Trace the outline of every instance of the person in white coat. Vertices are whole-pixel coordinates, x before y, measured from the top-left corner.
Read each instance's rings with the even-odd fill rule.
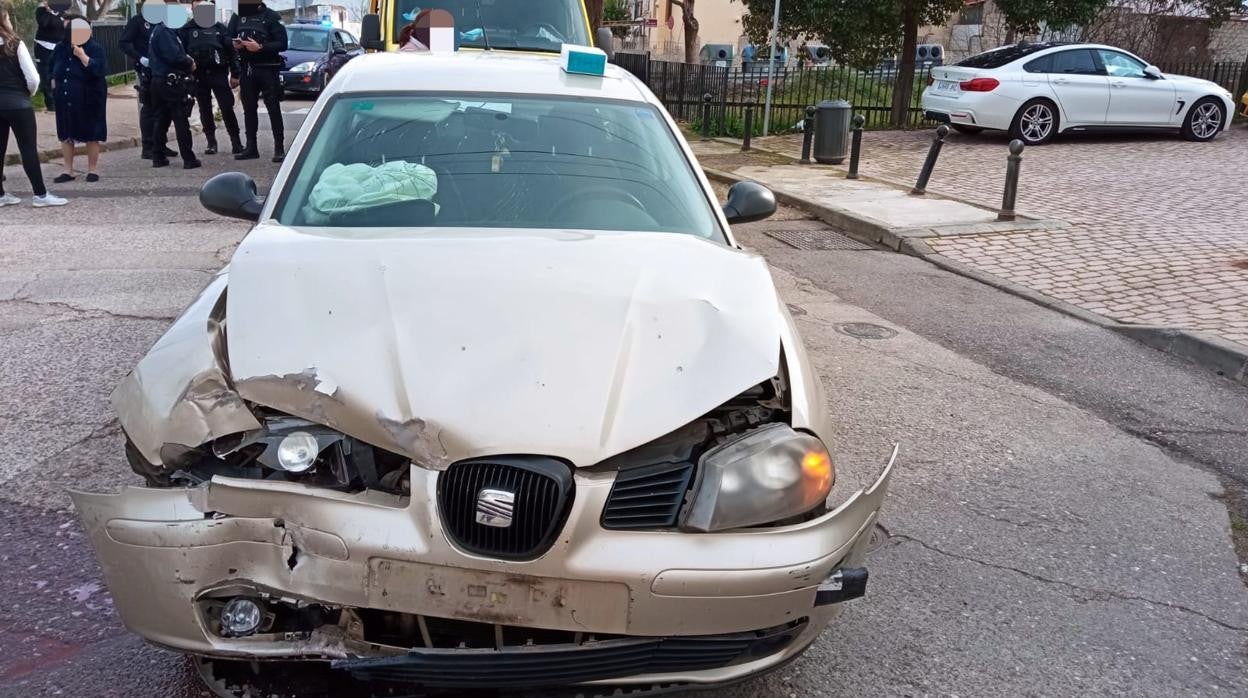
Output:
[[[36,140],[36,121],[31,96],[39,89],[40,77],[34,62],[27,48],[13,30],[7,3],[0,2],[0,164],[5,161],[10,131],[16,139],[23,167],[33,190],[32,206],[43,207],[65,205],[67,201],[48,192],[43,179]],[[22,203],[20,198],[4,191],[4,182],[0,178],[0,207]]]

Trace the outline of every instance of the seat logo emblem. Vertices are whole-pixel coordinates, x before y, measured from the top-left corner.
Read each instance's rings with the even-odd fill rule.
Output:
[[[475,511],[475,523],[498,528],[509,528],[513,521],[515,494],[508,491],[488,488],[480,490],[477,496]]]

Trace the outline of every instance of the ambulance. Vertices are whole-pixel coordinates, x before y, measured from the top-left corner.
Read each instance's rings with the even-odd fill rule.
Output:
[[[442,9],[451,12],[456,30],[456,48],[500,50],[558,54],[563,44],[590,46],[595,43],[591,39],[591,24],[583,0],[370,0],[370,13],[363,18],[361,31],[362,45],[370,51],[394,51],[398,49],[397,39],[403,27],[411,22],[422,9]],[[596,36],[597,46],[611,55],[611,32],[603,27]]]

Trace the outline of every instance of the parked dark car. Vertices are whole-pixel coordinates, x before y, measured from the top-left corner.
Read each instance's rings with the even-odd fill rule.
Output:
[[[298,21],[286,27],[288,35],[288,49],[283,53],[286,69],[280,74],[284,92],[314,95],[319,94],[337,71],[351,59],[364,53],[357,39],[347,31],[323,25],[318,21]]]

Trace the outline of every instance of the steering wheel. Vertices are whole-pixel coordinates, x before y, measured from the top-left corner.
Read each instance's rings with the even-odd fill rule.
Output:
[[[552,206],[548,214],[549,219],[557,220],[560,211],[568,207],[574,200],[584,205],[585,202],[600,201],[616,201],[636,208],[644,213],[646,209],[645,205],[635,196],[628,192],[603,186],[593,186],[570,192],[559,198]]]
[[[567,40],[559,30],[553,26],[547,23],[536,23],[525,27],[523,34],[525,36],[538,37],[538,29],[544,29],[550,34],[555,37],[559,43],[567,43]]]

